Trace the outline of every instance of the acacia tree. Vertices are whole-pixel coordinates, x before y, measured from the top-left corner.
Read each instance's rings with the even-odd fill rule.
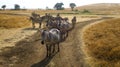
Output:
[[[14,6],[15,11],[16,10],[20,10],[20,5],[16,4]]]
[[[60,3],[56,3],[54,7],[56,10],[61,10],[65,8],[61,7],[64,5],[62,2]]]
[[[2,8],[4,11],[6,7],[6,6],[7,5],[2,5],[1,9]]]
[[[74,7],[76,7],[76,4],[74,3],[70,3],[71,10],[73,11]]]

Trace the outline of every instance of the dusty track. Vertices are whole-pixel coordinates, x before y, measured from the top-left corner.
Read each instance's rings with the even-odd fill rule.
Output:
[[[60,43],[60,47],[61,51],[58,53],[54,54],[54,56],[49,59],[45,57],[46,53],[45,45],[41,45],[40,43],[39,36],[40,38],[39,33],[40,32],[38,32],[33,35],[22,40],[17,43],[16,43],[15,47],[9,47],[3,48],[1,53],[0,54],[0,67],[90,67],[85,63],[84,59],[85,57],[83,51],[81,49],[81,31],[83,28],[84,27],[89,24],[98,21],[106,19],[110,19],[106,17],[105,17],[104,18],[92,20],[81,22],[76,24],[75,28],[71,31],[69,32],[69,36],[64,42]]]

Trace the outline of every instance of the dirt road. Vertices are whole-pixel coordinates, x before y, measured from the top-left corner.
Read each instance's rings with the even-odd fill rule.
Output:
[[[64,42],[60,43],[60,49],[61,49],[59,53],[53,54],[55,55],[50,58],[46,58],[45,55],[46,57],[46,52],[45,45],[41,45],[39,38],[40,38],[39,32],[37,32],[31,36],[27,37],[20,41],[16,43],[14,47],[6,47],[2,49],[1,48],[0,57],[0,67],[88,67],[90,66],[86,64],[84,59],[85,57],[84,53],[81,49],[81,31],[83,28],[84,27],[89,24],[98,21],[105,19],[109,19],[105,17],[104,18],[91,20],[82,22],[76,24],[75,28],[71,31],[69,32],[69,36]]]

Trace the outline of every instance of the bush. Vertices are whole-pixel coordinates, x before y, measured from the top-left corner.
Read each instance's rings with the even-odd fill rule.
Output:
[[[90,11],[85,9],[81,12],[84,13],[90,13]]]

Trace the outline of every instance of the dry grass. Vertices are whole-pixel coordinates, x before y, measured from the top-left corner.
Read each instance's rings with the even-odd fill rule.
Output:
[[[74,14],[76,12],[69,10],[39,10],[35,9],[31,10],[33,9],[29,10],[30,9],[26,10],[12,10],[0,11],[0,13],[9,13],[13,14],[11,13],[16,14],[30,14],[34,11],[39,14],[42,15],[43,15],[46,13],[56,14],[55,15],[58,13],[65,14]]]
[[[22,27],[27,26],[31,23],[30,22],[27,18],[26,16],[22,16],[14,15],[10,15],[0,14],[0,27],[5,28],[18,28]]]
[[[120,4],[118,3],[98,3],[94,4],[91,4],[83,6],[82,6],[75,8],[81,11],[83,11],[85,9],[93,13],[94,14],[106,14],[104,15],[109,14],[107,15],[112,14],[117,14],[115,15],[119,14],[118,15],[120,14],[120,9],[119,11],[120,7]]]
[[[76,12],[75,11],[71,11],[71,10],[6,10],[6,11],[0,11],[0,13],[3,13],[3,14],[10,14],[6,16],[11,16],[11,15],[22,15],[20,17],[22,16],[23,17],[23,16],[30,16],[32,12],[34,11],[42,16],[42,15],[45,15],[45,13],[50,13],[51,15],[56,16],[57,15],[57,13],[60,13],[60,14],[62,17],[68,17],[71,23],[71,19],[75,16],[77,17],[77,22],[86,21],[86,20],[90,20],[90,19],[97,19],[97,18],[100,18],[100,16],[97,15],[80,15],[80,14],[75,14]],[[0,19],[3,19],[3,18],[0,18]],[[5,16],[3,16],[4,18],[6,15]],[[2,16],[0,16],[0,17],[2,17]],[[1,15],[1,14],[0,14]]]
[[[120,19],[118,18],[119,19],[114,19],[108,20],[95,24],[89,26],[84,29],[82,35],[83,45],[84,43],[83,49],[87,57],[86,60],[91,66],[92,67],[120,67]]]

